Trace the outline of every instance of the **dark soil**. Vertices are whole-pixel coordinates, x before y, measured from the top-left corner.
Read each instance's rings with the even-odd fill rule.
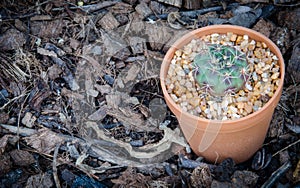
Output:
[[[54,0],[46,1],[18,0],[12,1],[4,0],[0,6],[0,187],[170,187],[300,187],[300,75],[300,5],[297,0],[265,1],[250,0],[224,1],[158,0],[152,1],[144,0],[88,1],[68,1]],[[159,70],[164,55],[172,43],[186,32],[201,27],[216,24],[234,24],[254,29],[268,36],[280,49],[284,56],[286,67],[286,75],[283,94],[280,102],[275,111],[264,145],[252,158],[241,164],[235,164],[232,159],[226,159],[220,164],[212,164],[195,155],[186,144],[179,130],[178,123],[175,117],[165,104],[159,81]]]

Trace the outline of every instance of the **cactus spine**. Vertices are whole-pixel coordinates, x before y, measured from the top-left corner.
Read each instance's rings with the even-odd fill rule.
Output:
[[[230,46],[214,44],[207,44],[203,42],[203,45],[199,53],[195,57],[193,63],[194,69],[194,75],[195,79],[198,83],[203,91],[207,92],[215,96],[221,96],[233,93],[241,89],[245,84],[248,78],[248,72],[247,68],[248,66],[245,53],[242,52],[234,47]]]

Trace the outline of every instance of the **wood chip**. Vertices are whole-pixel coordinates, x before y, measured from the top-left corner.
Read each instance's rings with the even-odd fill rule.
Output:
[[[53,151],[58,143],[62,143],[64,140],[64,138],[59,136],[58,134],[46,128],[41,128],[43,129],[39,129],[38,132],[30,136],[25,138],[25,140],[27,143],[27,144],[31,146],[40,152],[44,153],[49,154]]]
[[[15,164],[15,165],[22,166],[27,166],[31,164],[36,162],[33,156],[33,155],[26,151],[22,150],[17,150],[17,149],[12,151],[11,150],[10,155],[13,160]]]
[[[102,38],[104,44],[103,45],[105,49],[105,55],[107,55],[110,57],[115,57],[122,60],[123,59],[127,58],[131,54],[127,47],[128,46],[126,42],[119,36],[115,33],[113,32],[109,33],[109,34],[104,31],[101,30],[101,34]],[[99,64],[98,61],[97,64]]]
[[[1,34],[0,39],[0,49],[3,50],[13,50],[21,48],[26,42],[26,39],[24,33],[19,31],[16,29],[10,29],[5,32],[6,33]]]
[[[5,155],[0,155],[0,174],[1,178],[3,176],[11,170],[12,163],[9,155],[7,154],[3,154]]]
[[[32,128],[34,124],[34,122],[35,122],[37,118],[35,116],[31,116],[33,115],[29,112],[27,112],[24,117],[23,116],[21,123],[22,121],[22,125],[23,124],[27,127]]]
[[[117,109],[120,104],[121,104],[121,94],[109,94],[105,96],[107,104],[108,107],[111,108]]]
[[[96,111],[90,115],[88,117],[89,120],[94,121],[99,121],[103,119],[104,119],[107,114],[108,107],[105,105],[103,106],[102,106]]]
[[[54,183],[53,184],[52,174],[45,172],[47,173],[41,173],[34,175],[30,176],[27,180],[25,188],[26,187],[39,187],[48,188],[53,187]]]
[[[152,14],[152,10],[150,9],[146,3],[142,2],[135,7],[136,12],[144,18]]]
[[[61,73],[62,73],[62,69],[56,64],[52,65],[52,66],[48,68],[47,73],[49,79],[54,80],[57,78],[59,78]]]
[[[118,27],[120,24],[117,20],[113,15],[111,12],[108,12],[107,14],[100,19],[98,23],[100,24],[103,29],[108,30],[112,30]]]
[[[144,52],[144,45],[146,41],[144,38],[138,37],[129,37],[129,43],[132,50],[133,54],[139,54]]]
[[[244,108],[249,115],[251,113],[253,109],[253,105],[246,103],[245,104]]]
[[[175,6],[181,8],[182,4],[182,0],[158,0],[159,2],[163,2],[163,3]]]
[[[184,7],[188,9],[195,9],[193,10],[198,9],[199,9],[201,5],[200,2],[201,1],[189,0],[185,0],[184,3]]]
[[[95,84],[94,87],[102,94],[106,94],[110,93],[112,89],[110,85],[106,84],[104,85]]]

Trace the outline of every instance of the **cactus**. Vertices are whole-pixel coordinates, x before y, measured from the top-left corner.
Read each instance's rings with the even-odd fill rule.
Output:
[[[206,44],[204,43],[202,48],[199,53],[195,57],[193,63],[195,69],[194,75],[195,79],[203,90],[215,96],[221,96],[233,93],[241,89],[245,84],[248,78],[248,66],[245,53],[242,52],[234,47],[224,45],[210,44]]]

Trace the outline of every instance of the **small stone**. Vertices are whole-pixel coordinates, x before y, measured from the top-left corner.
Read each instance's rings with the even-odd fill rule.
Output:
[[[178,76],[185,76],[185,72],[182,70],[180,70],[176,72]]]
[[[171,61],[171,65],[175,65],[176,63],[176,59],[172,59]],[[169,68],[170,70],[170,67]]]
[[[170,95],[174,102],[178,102],[179,99],[178,98],[175,94],[170,94]]]
[[[176,50],[175,53],[176,56],[179,57],[182,55],[182,50]]]
[[[262,46],[264,49],[267,48],[267,45],[263,42],[262,41]]]
[[[260,81],[256,83],[254,87],[255,89],[259,89],[261,86],[262,85]]]
[[[245,96],[245,91],[243,90],[241,90],[237,93],[241,96]]]
[[[272,59],[277,61],[278,59],[279,58],[275,55],[271,57],[273,58]]]
[[[270,64],[266,64],[265,67],[262,68],[262,71],[269,71],[271,68]]]
[[[183,101],[187,100],[187,95],[183,94],[180,98],[182,102]]]
[[[255,112],[259,110],[261,108],[257,106],[255,104],[253,107],[253,111]]]
[[[266,94],[270,97],[273,97],[274,93],[273,92],[269,92]]]
[[[262,42],[257,42],[256,45],[256,47],[260,48],[262,46],[261,43]]]
[[[264,78],[268,78],[269,74],[268,76],[268,73],[263,73],[261,76]]]
[[[231,105],[230,107],[229,105],[229,109],[232,114],[239,112],[237,111],[239,110],[235,107]]]
[[[199,106],[200,100],[199,98],[191,98],[193,99],[189,100],[189,104],[191,104],[194,108],[198,106]]]
[[[243,37],[242,36],[238,36],[236,40],[236,44],[240,44],[243,40]]]
[[[224,99],[221,104],[221,106],[224,110],[228,108],[228,104],[229,104],[228,100]]]
[[[260,59],[264,56],[262,56],[262,52],[261,49],[256,49],[254,52],[255,57]]]
[[[187,99],[191,99],[193,96],[193,94],[189,92],[187,94],[186,92],[186,97]]]
[[[184,93],[186,93],[186,88],[181,86],[179,86],[179,87],[175,89],[174,93],[179,97]]]
[[[251,104],[247,103],[246,103],[244,107],[244,108],[249,115],[252,111],[253,109],[253,106]]]
[[[254,104],[255,106],[262,107],[262,102],[260,101],[255,101]]]
[[[279,67],[275,67],[273,68],[272,69],[273,74],[274,73],[279,72]]]
[[[274,80],[278,78],[280,73],[279,72],[277,72],[275,73],[271,76],[272,81],[273,80]]]
[[[37,118],[30,113],[31,112],[26,112],[25,116],[23,117],[21,122],[27,127],[32,128],[34,124],[34,122],[35,122]]]
[[[230,40],[230,41],[235,42],[237,38],[237,36],[238,35],[235,34],[231,35]]]
[[[193,86],[194,85],[190,82],[188,80],[185,84],[185,87],[188,88],[189,91]]]
[[[245,103],[242,102],[238,102],[237,105],[238,109],[243,109],[245,107]]]
[[[251,52],[252,51],[255,49],[256,44],[255,40],[251,40],[251,42],[249,44],[248,48]]]
[[[263,78],[263,80],[262,78],[263,82],[268,82],[270,80],[267,78]]]
[[[206,104],[202,105],[204,104],[200,105],[200,107],[201,111],[205,111],[207,109]]]
[[[247,97],[238,97],[237,100],[237,102],[246,102],[248,100]]]
[[[247,82],[245,85],[246,89],[250,91],[252,91],[252,89],[253,89],[251,85]],[[242,94],[242,96],[243,96],[243,95]]]
[[[232,114],[232,118],[235,119],[239,119],[241,116],[237,114]]]
[[[180,85],[184,86],[185,84],[185,80],[183,79],[181,79],[179,83]]]

